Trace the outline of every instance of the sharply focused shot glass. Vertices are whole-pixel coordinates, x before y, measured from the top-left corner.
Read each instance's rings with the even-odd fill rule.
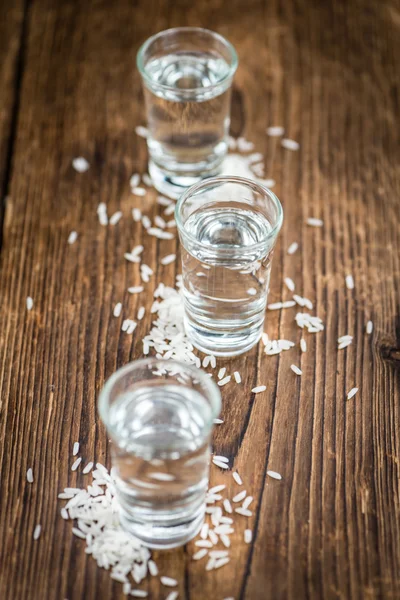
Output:
[[[227,138],[230,122],[230,107],[231,85],[238,61],[235,49],[228,41],[218,34],[202,28],[186,27],[166,30],[148,39],[140,48],[137,55],[137,64],[143,83],[149,133],[147,141],[150,158],[149,171],[157,190],[176,199],[189,186],[207,177],[217,175],[227,151]]]
[[[151,548],[170,548],[184,544],[197,534],[204,520],[205,508],[205,496],[208,486],[210,447],[210,438],[214,420],[220,412],[221,402],[219,390],[215,383],[201,370],[178,362],[153,359],[146,359],[128,364],[114,373],[106,383],[99,396],[99,412],[112,441],[112,458],[116,481],[116,493],[120,509],[120,520],[123,527]]]
[[[263,329],[273,250],[283,219],[283,212],[280,202],[273,192],[252,180],[229,176],[209,179],[193,186],[182,195],[176,206],[175,215],[182,246],[183,286],[185,309],[185,327],[192,344],[205,353],[220,356],[235,356],[248,350],[256,344],[261,336]]]

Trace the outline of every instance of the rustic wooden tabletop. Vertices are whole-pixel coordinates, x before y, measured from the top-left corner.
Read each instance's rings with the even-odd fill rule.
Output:
[[[58,493],[66,486],[86,486],[87,476],[71,471],[73,442],[80,439],[80,456],[110,465],[108,441],[97,415],[96,399],[105,379],[118,367],[142,355],[142,337],[150,330],[152,318],[148,310],[133,337],[121,332],[121,320],[112,316],[113,304],[122,300],[126,314],[135,314],[140,303],[149,308],[158,282],[173,285],[180,265],[161,266],[160,257],[178,251],[177,239],[161,241],[146,234],[130,215],[136,205],[152,219],[163,212],[152,189],[142,198],[133,196],[128,185],[131,173],[146,171],[146,142],[135,134],[135,127],[145,122],[142,91],[134,58],[139,45],[151,34],[171,26],[200,25],[214,29],[229,38],[238,50],[240,61],[233,93],[232,136],[245,135],[265,157],[266,176],[274,178],[286,215],[274,258],[270,303],[291,297],[282,280],[291,276],[299,293],[311,299],[326,328],[321,334],[305,334],[308,352],[300,353],[301,331],[294,322],[296,309],[268,311],[266,329],[272,339],[293,339],[297,346],[277,356],[265,356],[262,343],[240,359],[218,362],[242,373],[243,384],[223,387],[223,424],[214,433],[214,450],[228,456],[254,497],[252,518],[238,520],[232,539],[231,562],[219,571],[204,573],[204,561],[192,562],[193,545],[154,556],[161,571],[179,579],[179,600],[337,599],[400,599],[399,413],[400,333],[399,69],[400,9],[397,1],[203,0],[89,2],[42,0],[3,0],[0,27],[0,175],[2,233],[0,285],[0,472],[0,595],[1,599],[64,600],[123,598],[122,588],[85,553],[85,543],[71,533],[71,522],[61,519]],[[140,283],[138,268],[123,259],[123,253],[139,242],[145,246],[144,257],[155,273],[140,296],[129,296],[126,287]],[[301,144],[298,153],[286,150],[264,132],[268,125],[284,125],[288,136]],[[98,202],[106,202],[110,214],[120,209],[124,216],[117,226],[100,227],[96,213]],[[152,577],[141,584],[151,599],[164,599],[169,591]],[[211,483],[225,483],[231,496],[237,489],[230,473],[212,467]],[[76,173],[71,162],[80,155],[91,163],[87,173]],[[344,350],[337,350],[338,336],[352,334],[354,342]],[[306,226],[307,217],[324,219],[322,228]],[[244,528],[254,529],[252,544],[243,543]],[[259,383],[268,385],[265,393],[254,395],[250,390]],[[268,468],[282,473],[281,482],[266,475]],[[80,236],[73,246],[66,243],[72,229]],[[347,274],[354,275],[354,290],[345,287]],[[301,378],[289,370],[292,363],[302,367]],[[32,539],[35,525],[43,526],[39,540]],[[358,395],[346,401],[347,391],[358,386]],[[290,256],[286,249],[298,241],[299,251]],[[31,485],[25,478],[30,466],[35,479]],[[372,335],[365,333],[368,320],[374,322]],[[31,312],[25,308],[28,295],[34,302]]]

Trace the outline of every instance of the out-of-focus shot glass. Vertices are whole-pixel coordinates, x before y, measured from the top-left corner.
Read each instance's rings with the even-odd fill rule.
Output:
[[[116,481],[116,493],[120,509],[120,519],[122,526],[149,547],[158,548],[170,548],[184,544],[197,534],[204,520],[206,492],[208,488],[210,449],[210,438],[214,420],[220,412],[221,402],[219,390],[215,383],[201,370],[178,362],[153,359],[147,359],[128,364],[114,373],[106,383],[99,396],[99,412],[112,441],[112,459]]]
[[[218,174],[223,159],[227,152],[227,138],[230,122],[230,108],[231,86],[238,62],[236,51],[230,43],[219,34],[202,28],[184,27],[163,31],[148,39],[140,48],[137,55],[137,64],[143,83],[149,134],[147,141],[150,158],[149,163],[149,172],[158,191],[177,199],[186,188],[203,179]]]
[[[273,250],[283,219],[283,212],[280,202],[273,192],[252,180],[229,176],[209,179],[193,186],[182,195],[176,206],[175,216],[182,246],[183,285],[185,308],[185,327],[192,344],[205,353],[220,356],[235,356],[248,350],[258,342],[262,334],[264,321]]]

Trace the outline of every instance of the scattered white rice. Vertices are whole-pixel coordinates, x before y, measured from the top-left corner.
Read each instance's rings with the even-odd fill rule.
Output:
[[[219,381],[218,382],[218,386],[222,387],[223,386],[224,386],[231,381],[231,376],[227,376],[225,377]]]
[[[176,223],[175,219],[173,219],[169,220],[166,224],[166,227],[169,228],[171,228],[176,227]]]
[[[195,544],[197,547],[209,549],[212,548],[213,544],[212,541],[206,540],[207,539],[203,539],[195,541]]]
[[[253,287],[252,287],[247,290],[247,294],[253,296],[257,294],[257,290]]]
[[[142,306],[138,309],[137,318],[137,320],[140,321],[142,320],[145,314],[145,308],[146,307]]]
[[[142,176],[142,180],[145,185],[149,187],[153,187],[153,182],[149,174],[148,173],[144,173]]]
[[[297,242],[293,242],[289,247],[287,251],[287,252],[289,255],[293,255],[298,249],[299,246]]]
[[[146,189],[142,187],[133,187],[135,188],[131,188],[131,191],[134,195],[142,197],[146,195]]]
[[[174,587],[178,584],[177,580],[174,579],[170,577],[165,576],[161,576],[160,581],[162,585],[170,587]]]
[[[302,352],[306,352],[307,350],[307,344],[304,338],[303,337],[300,341],[300,347]]]
[[[135,330],[137,326],[137,322],[136,322],[133,320],[129,319],[128,322],[128,326],[126,330],[126,332],[128,335],[132,335]]]
[[[266,307],[270,310],[278,310],[282,308],[283,304],[282,302],[277,302],[269,305]]]
[[[232,474],[233,478],[238,485],[243,485],[243,482],[238,472],[234,471]]]
[[[109,224],[113,226],[117,224],[119,222],[123,215],[121,211],[117,211],[111,216],[109,220]]]
[[[355,387],[348,392],[347,397],[348,400],[355,396],[355,395],[358,391],[358,389],[359,388]]]
[[[372,333],[373,329],[373,323],[370,319],[367,323],[366,328],[366,332],[369,336]]]
[[[128,288],[128,292],[131,294],[137,294],[143,292],[144,288],[143,286],[133,286]]]
[[[249,152],[253,150],[254,148],[254,143],[251,142],[247,140],[243,137],[239,137],[236,141],[237,147],[238,148],[240,152]]]
[[[172,203],[172,204],[165,209],[164,212],[165,215],[168,216],[173,214],[175,210],[175,204]]]
[[[170,254],[168,255],[167,255],[161,259],[161,264],[165,266],[166,265],[168,265],[176,261],[176,255],[174,254]]]
[[[163,196],[158,196],[157,199],[157,204],[161,205],[162,206],[167,207],[173,204],[173,201],[170,199]]]
[[[142,218],[142,224],[144,228],[148,230],[151,226],[151,222],[148,216],[147,215],[143,215]]]
[[[235,509],[235,513],[239,514],[243,516],[250,517],[252,516],[252,512],[250,510],[240,507]]]
[[[226,372],[226,367],[223,367],[219,369],[218,374],[218,379],[220,380],[225,376]]]
[[[173,592],[169,593],[165,600],[177,600],[179,593],[176,591],[171,591]]]
[[[295,343],[291,341],[283,339],[280,339],[276,341],[278,346],[280,350],[286,351],[291,349],[291,348],[295,346]],[[272,342],[271,342],[272,344],[274,343]]]
[[[98,204],[97,212],[99,223],[103,226],[107,226],[108,224],[107,208],[105,203],[103,202],[102,202]]]
[[[284,282],[288,289],[292,292],[295,290],[295,285],[292,279],[288,277],[287,276],[284,280]]]
[[[73,453],[72,451],[73,456],[76,456],[78,454],[80,445],[79,442],[75,442],[73,446]]]
[[[349,335],[345,335],[338,338],[338,349],[340,350],[345,348],[352,344],[353,340],[353,336]]]
[[[83,173],[87,171],[90,167],[90,165],[88,161],[83,157],[77,157],[72,160],[72,165],[75,170],[79,173]]]
[[[129,181],[130,186],[131,188],[135,188],[139,186],[140,182],[140,176],[138,173],[134,173],[131,177]]]
[[[232,506],[229,500],[230,499],[225,498],[223,501],[223,506],[226,512],[231,514],[233,511]]]
[[[239,372],[237,371],[235,371],[233,375],[234,375],[234,380],[235,378],[236,383],[241,383],[242,379],[241,381],[241,376]]]
[[[351,290],[354,289],[355,286],[353,276],[350,274],[346,276],[345,281],[347,289]]]
[[[148,563],[148,569],[151,575],[153,576],[157,576],[158,574],[158,568],[156,564],[153,560],[149,560]]]
[[[139,256],[132,255],[132,253],[125,253],[124,256],[124,258],[130,262],[135,263],[140,263],[140,259],[141,260]]]
[[[322,321],[319,317],[311,315],[307,313],[297,313],[295,317],[296,322],[298,326],[302,328],[306,328],[309,332],[314,333],[319,332],[324,330],[324,326]]]
[[[222,455],[214,455],[213,459],[217,461],[218,462],[222,462],[229,463],[229,458]]]
[[[145,127],[140,125],[135,127],[135,132],[139,137],[147,138],[149,134],[149,130]]]
[[[240,502],[246,497],[247,493],[247,491],[246,490],[242,490],[242,491],[235,495],[232,499],[233,502],[236,503]]]
[[[134,221],[136,222],[140,222],[142,218],[142,214],[140,209],[136,207],[132,209],[132,216]]]
[[[208,550],[205,548],[203,548],[199,550],[192,556],[193,561],[194,560],[200,560],[203,558],[208,554]]]
[[[285,131],[283,127],[279,126],[271,126],[266,129],[266,131],[267,135],[273,137],[278,137],[283,135]]]
[[[33,478],[33,472],[32,468],[29,468],[27,471],[26,477],[28,482],[31,483],[33,483],[34,479]]]
[[[39,523],[35,528],[33,534],[33,538],[34,540],[38,540],[41,534],[41,526]]]
[[[80,457],[78,458],[77,458],[71,467],[71,471],[76,471],[80,464],[82,460],[82,458]]]
[[[113,316],[115,317],[119,317],[121,314],[122,308],[122,304],[123,303],[119,302],[115,305],[113,312]]]
[[[259,385],[261,386],[257,386],[252,389],[252,393],[256,393],[255,394],[263,392],[266,390],[266,386],[264,385]]]
[[[312,311],[313,307],[313,303],[308,298],[302,297],[294,293],[293,298],[295,302],[296,303],[302,307],[305,307]]]
[[[164,219],[161,216],[157,215],[154,218],[154,222],[159,228],[163,229],[166,227],[166,223]]]
[[[297,375],[302,375],[302,370],[298,367],[296,365],[292,364],[290,367],[293,372]]]
[[[257,152],[250,154],[248,157],[248,161],[250,164],[259,162],[264,160],[264,158],[263,154],[259,152]]]
[[[83,474],[87,474],[92,470],[93,466],[93,462],[89,462],[84,468],[82,472]]]
[[[144,590],[135,589],[130,592],[130,594],[131,596],[139,598],[145,598],[148,596],[148,592],[147,592]]]
[[[224,462],[215,460],[215,458],[214,457],[212,461],[214,465],[221,468],[225,470],[228,469],[229,469],[229,464],[228,464]]]
[[[252,530],[248,529],[247,528],[244,532],[244,540],[246,544],[250,544],[252,541],[253,533],[252,535]]]
[[[32,297],[28,296],[26,299],[26,307],[28,311],[32,310],[34,303]]]
[[[290,150],[295,151],[299,150],[300,146],[300,145],[297,141],[287,138],[285,138],[281,140],[281,146],[286,149]]]
[[[68,239],[67,241],[69,245],[71,245],[75,243],[78,237],[78,233],[75,231],[71,231],[68,237]]]
[[[245,509],[247,509],[253,501],[254,498],[251,496],[247,496],[243,502],[242,507]]]
[[[307,225],[315,227],[322,227],[324,224],[323,220],[316,218],[310,217],[312,218],[308,218],[306,222],[307,224]]]
[[[268,476],[272,478],[277,480],[281,480],[282,478],[282,476],[277,472],[270,470],[268,470],[267,473]]]
[[[211,488],[208,490],[208,494],[216,494],[225,489],[226,489],[226,485],[222,484],[215,486]]]
[[[69,519],[69,515],[67,510],[65,508],[61,508],[60,512],[61,516],[64,520],[68,520]]]
[[[147,230],[148,234],[152,236],[156,237],[160,239],[165,239],[170,240],[175,238],[174,234],[165,231],[159,228],[155,227],[149,227]]]

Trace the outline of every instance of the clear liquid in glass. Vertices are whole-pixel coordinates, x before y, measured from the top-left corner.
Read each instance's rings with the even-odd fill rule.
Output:
[[[263,241],[271,230],[271,224],[263,213],[250,208],[248,204],[237,202],[220,202],[200,208],[192,213],[185,223],[185,231],[195,238],[196,243],[192,244],[186,239],[182,252],[185,307],[185,324],[189,337],[196,347],[209,354],[228,356],[245,352],[260,339],[263,329],[271,266],[272,252],[269,242],[253,247]]]
[[[150,156],[149,170],[157,188],[175,197],[187,187],[205,177],[216,175],[227,152],[227,138],[230,121],[230,82],[221,82],[229,73],[230,67],[224,59],[205,52],[190,52],[184,51],[151,59],[146,65],[146,72],[154,85],[146,84],[144,89],[147,112],[149,133],[148,144]],[[160,88],[157,84],[169,87]]]
[[[204,437],[204,428],[211,418],[210,406],[204,397],[194,389],[173,383],[167,384],[161,380],[159,384],[144,385],[120,395],[110,407],[110,421],[113,431],[113,449],[117,496],[120,507],[120,516],[123,526],[150,547],[167,548],[184,543],[195,535],[203,523],[205,506],[205,496],[208,484],[209,454],[209,439]]]

